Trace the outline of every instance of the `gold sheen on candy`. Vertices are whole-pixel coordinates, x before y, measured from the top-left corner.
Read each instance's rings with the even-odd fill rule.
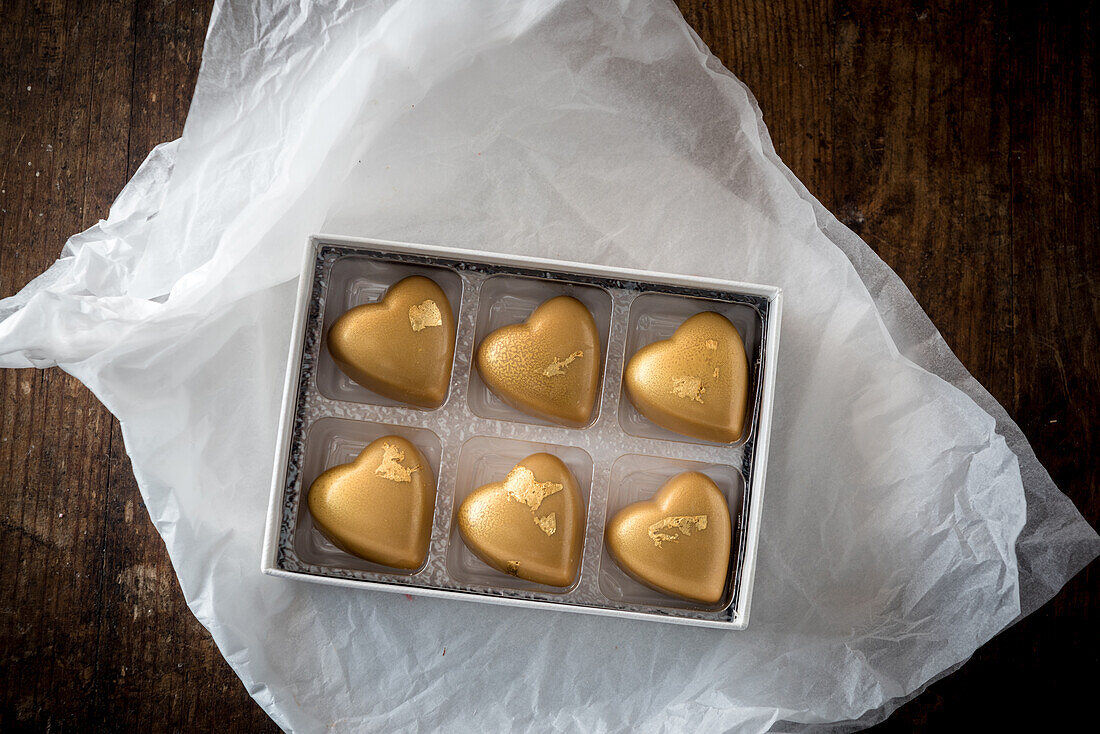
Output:
[[[329,331],[327,342],[329,350],[338,367],[354,381],[372,391],[398,401],[429,408],[439,407],[446,398],[455,349],[455,324],[450,302],[441,288],[432,279],[412,275],[392,285],[378,302],[353,307],[337,319]]]
[[[699,472],[685,472],[672,477],[651,499],[630,505],[614,515],[605,528],[605,542],[610,555],[621,569],[634,579],[665,594],[704,604],[717,604],[726,591],[732,539],[731,521],[727,502],[721,491],[709,477]]]
[[[593,316],[581,302],[569,296],[559,296],[546,301],[536,308],[525,322],[503,327],[492,332],[479,345],[476,355],[476,366],[482,379],[491,391],[517,410],[564,425],[578,427],[589,423],[598,395],[601,357],[599,334]]]
[[[503,480],[478,487],[462,502],[457,514],[457,525],[463,541],[477,557],[500,572],[537,583],[558,587],[568,587],[576,577],[582,553],[585,521],[585,507],[576,479],[566,465],[554,455],[539,453],[527,457],[513,467]]]
[[[748,393],[748,364],[741,335],[727,318],[715,312],[703,312],[686,319],[670,339],[655,342],[638,350],[629,361],[624,372],[624,383],[628,397],[641,414],[656,424],[683,435],[723,443],[737,442],[742,436]]]
[[[436,492],[436,482],[428,463],[414,444],[404,438],[390,435],[377,439],[365,448],[353,462],[328,469],[311,484],[308,495],[309,511],[318,529],[339,548],[363,559],[394,568],[415,569],[422,565],[426,557],[430,539]]]

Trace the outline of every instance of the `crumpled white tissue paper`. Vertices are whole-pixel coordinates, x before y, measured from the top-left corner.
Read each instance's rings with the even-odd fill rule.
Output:
[[[899,279],[806,191],[776,156],[753,97],[703,46],[670,2],[360,2],[217,3],[184,137],[155,149],[116,201],[107,220],[70,239],[55,266],[0,306],[0,366],[58,365],[83,381],[117,415],[150,516],[165,541],[189,604],[253,695],[279,725],[291,730],[576,728],[582,730],[763,730],[850,720],[873,721],[1050,597],[1100,550],[1096,534],[1052,483],[1013,421],[961,366]],[[323,231],[720,277],[781,286],[786,295],[773,439],[752,618],[745,632],[727,632],[335,588],[264,577],[259,563],[295,280],[308,235]]]

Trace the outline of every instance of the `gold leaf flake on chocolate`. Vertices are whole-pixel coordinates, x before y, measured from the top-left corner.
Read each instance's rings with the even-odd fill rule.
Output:
[[[419,465],[411,467],[404,466],[401,462],[405,461],[405,452],[398,447],[390,443],[385,443],[383,447],[384,451],[380,464],[375,470],[375,474],[395,482],[411,482],[412,473],[420,469]]]
[[[551,482],[537,482],[534,474],[525,466],[517,465],[509,473],[504,482],[504,487],[509,497],[516,501],[527,505],[532,512],[536,511],[544,500],[548,497],[563,490],[563,484]]]
[[[672,388],[671,392],[678,397],[694,401],[699,403],[703,403],[703,394],[707,391],[700,378],[688,375],[683,375],[672,378]]]
[[[552,536],[556,531],[556,513],[551,513],[542,517],[534,517],[534,521],[547,536]]]
[[[419,332],[429,327],[435,327],[442,326],[442,315],[438,306],[432,299],[426,299],[420,303],[409,306],[409,319],[411,327],[414,332]]]
[[[505,565],[505,572],[509,575],[514,576],[518,576],[519,570],[520,565],[521,565],[520,561],[508,561]]]
[[[657,522],[650,525],[648,529],[648,534],[656,547],[660,548],[664,542],[675,542],[679,539],[679,535],[690,536],[694,530],[699,531],[705,530],[707,526],[707,515],[696,515],[694,516],[668,516]]]
[[[546,377],[551,377],[565,374],[565,368],[575,360],[583,356],[583,351],[579,350],[569,355],[565,360],[560,360],[556,358],[546,367],[543,373]]]

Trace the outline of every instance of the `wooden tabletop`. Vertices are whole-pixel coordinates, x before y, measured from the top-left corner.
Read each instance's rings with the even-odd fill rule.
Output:
[[[683,0],[684,15],[711,49],[757,96],[779,154],[822,203],[859,234],[900,274],[964,364],[1018,422],[1053,477],[1095,528],[1100,517],[1100,296],[1097,4],[1081,3],[1072,11],[1020,8],[1031,3],[748,0]],[[66,731],[179,730],[274,731],[185,605],[165,550],[146,513],[115,420],[79,382],[56,369],[0,372],[0,730]],[[180,136],[197,72],[211,3],[207,0],[0,1],[0,295],[11,295],[53,262],[67,237],[104,218],[113,199],[154,144]],[[1096,695],[1100,591],[1094,563],[1047,606],[986,645],[963,668],[893,714],[881,731],[940,731],[952,726],[1005,725],[1031,719],[1055,726]]]

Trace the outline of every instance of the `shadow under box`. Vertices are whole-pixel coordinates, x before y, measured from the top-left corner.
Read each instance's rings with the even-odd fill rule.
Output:
[[[328,349],[327,338],[332,323],[349,310],[360,305],[379,301],[390,287],[404,278],[419,275],[433,280],[447,296],[457,325],[461,308],[462,282],[458,273],[448,268],[379,260],[364,256],[351,255],[340,258],[333,263],[329,274],[323,324],[323,339],[316,373],[317,389],[324,397],[334,400],[389,406],[398,406],[421,410],[434,410],[439,408],[427,408],[397,401],[374,392],[354,382],[338,368]]]
[[[730,572],[738,565],[736,555],[741,530],[739,520],[744,493],[744,481],[740,472],[732,466],[644,455],[623,455],[612,464],[605,516],[605,524],[619,511],[634,503],[651,499],[668,480],[683,472],[696,471],[707,475],[720,489],[729,507],[731,522],[731,539]],[[664,594],[633,579],[619,567],[603,543],[599,569],[599,586],[602,593],[612,601],[660,607],[708,611],[718,611],[728,606],[732,598],[732,590],[727,577],[727,590],[717,605],[704,605]]]
[[[313,481],[327,469],[353,461],[366,446],[384,436],[395,435],[406,439],[415,445],[427,461],[436,481],[437,491],[442,450],[440,438],[432,430],[330,417],[318,419],[310,428],[307,435],[298,515],[293,542],[296,553],[302,562],[319,566],[406,575],[415,575],[419,570],[397,569],[370,562],[341,550],[325,537],[315,525],[308,506],[308,491]]]
[[[473,350],[468,395],[468,404],[472,412],[483,418],[540,425],[554,426],[560,425],[523,412],[508,404],[487,387],[476,368],[476,349],[491,332],[503,327],[524,322],[538,306],[549,299],[563,295],[572,297],[583,303],[593,316],[598,332],[601,352],[600,379],[595,406],[588,422],[582,428],[592,425],[600,414],[612,308],[611,294],[601,287],[525,276],[494,275],[481,284]]]
[[[555,587],[535,583],[502,573],[483,562],[467,547],[460,534],[456,519],[461,504],[474,490],[486,484],[503,481],[514,466],[525,458],[536,453],[547,453],[556,456],[568,467],[577,481],[585,509],[584,521],[587,525],[594,461],[586,451],[576,447],[475,435],[462,446],[458,462],[447,557],[448,572],[458,582],[472,586],[501,587],[554,594],[566,593],[576,587],[580,573],[569,587]]]

